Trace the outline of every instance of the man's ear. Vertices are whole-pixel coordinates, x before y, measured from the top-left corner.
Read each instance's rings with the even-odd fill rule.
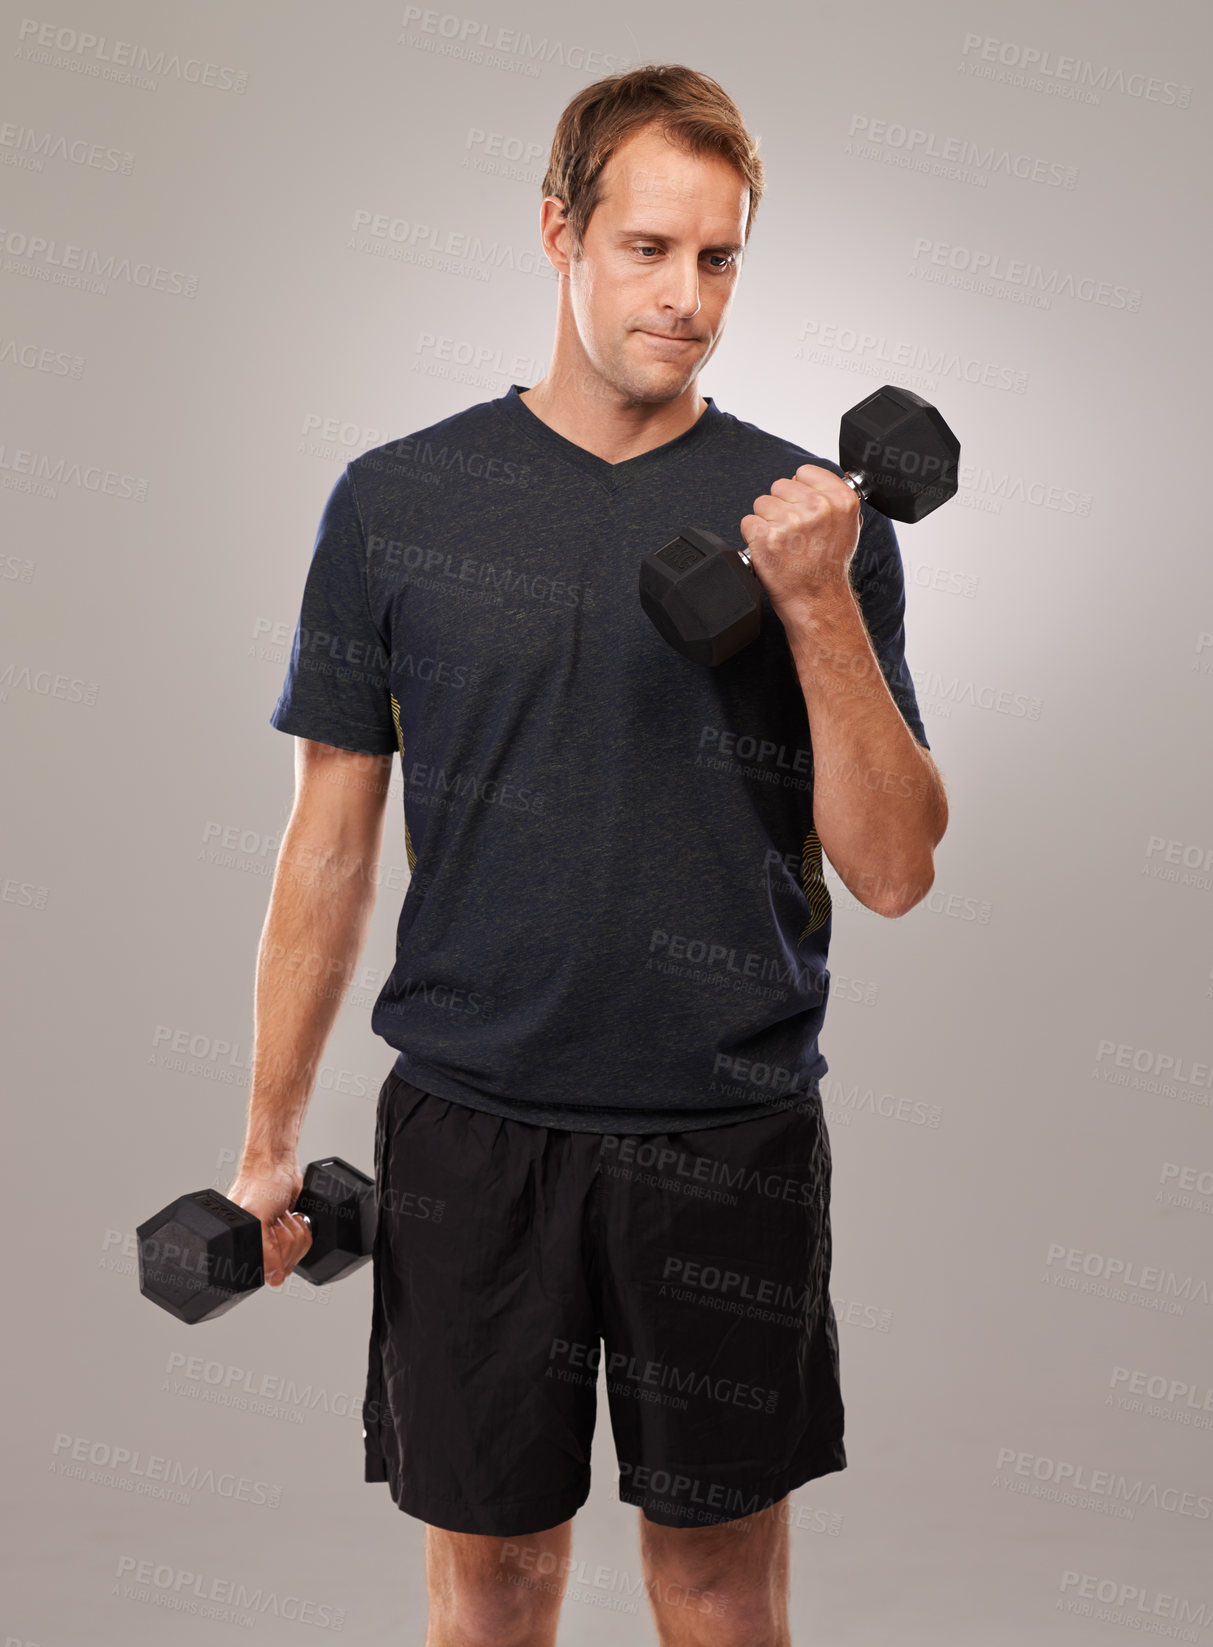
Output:
[[[559,197],[546,196],[543,203],[543,216],[541,224],[541,233],[546,253],[549,240],[556,254],[566,265],[572,261],[572,233],[565,204]]]

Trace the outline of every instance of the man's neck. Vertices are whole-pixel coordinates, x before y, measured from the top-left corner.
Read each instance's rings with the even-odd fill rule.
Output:
[[[658,407],[603,413],[601,403],[577,395],[559,396],[545,390],[547,379],[518,395],[533,413],[558,434],[609,463],[617,464],[674,440],[692,426],[707,409],[707,401],[694,389],[678,400]]]

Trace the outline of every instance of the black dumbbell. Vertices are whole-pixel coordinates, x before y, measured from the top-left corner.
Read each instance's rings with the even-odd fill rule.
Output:
[[[256,1216],[210,1188],[179,1197],[137,1228],[139,1277],[141,1294],[183,1322],[193,1323],[218,1317],[264,1284],[262,1224]],[[371,1257],[376,1223],[375,1187],[372,1179],[339,1157],[328,1157],[308,1164],[295,1210],[309,1219],[312,1242],[295,1269],[316,1286],[358,1270]]]
[[[690,660],[714,667],[756,639],[761,627],[761,583],[752,567],[748,548],[733,549],[711,530],[687,526],[663,546],[645,554],[639,565],[640,603],[664,639]],[[842,478],[865,500],[894,521],[916,522],[956,494],[960,444],[936,408],[909,390],[885,384],[843,415],[840,427],[840,465],[847,471]]]

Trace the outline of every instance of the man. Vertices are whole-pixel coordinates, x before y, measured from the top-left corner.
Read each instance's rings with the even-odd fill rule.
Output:
[[[544,185],[541,239],[558,277],[556,338],[547,375],[350,462],[332,491],[318,532],[290,668],[271,723],[297,738],[297,791],[262,940],[249,1134],[231,1197],[262,1217],[269,1283],[281,1285],[310,1241],[296,1214],[298,1133],[313,1075],[370,917],[391,756],[401,755],[410,882],[398,925],[396,964],[371,1018],[398,1056],[379,1096],[375,1156],[380,1207],[365,1421],[366,1480],[386,1481],[397,1506],[427,1522],[430,1644],[555,1641],[574,1512],[586,1499],[601,1352],[624,1499],[639,1506],[644,1583],[663,1643],[787,1643],[787,1492],[846,1464],[835,1322],[830,1303],[829,1147],[819,1089],[830,914],[822,851],[858,900],[892,918],[927,893],[948,812],[904,662],[901,558],[890,522],[860,502],[834,464],[723,412],[695,386],[724,331],[763,174],[737,110],[714,80],[679,66],[647,67],[586,87],[563,112]],[[768,607],[759,639],[714,670],[691,663],[664,642],[638,604],[638,562],[688,523],[748,541]]]

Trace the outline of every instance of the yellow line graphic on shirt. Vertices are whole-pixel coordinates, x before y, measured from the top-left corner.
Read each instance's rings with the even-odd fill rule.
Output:
[[[802,886],[812,911],[812,919],[800,933],[799,943],[822,927],[830,917],[832,906],[832,899],[824,877],[822,844],[814,826],[807,834],[802,845]]]

